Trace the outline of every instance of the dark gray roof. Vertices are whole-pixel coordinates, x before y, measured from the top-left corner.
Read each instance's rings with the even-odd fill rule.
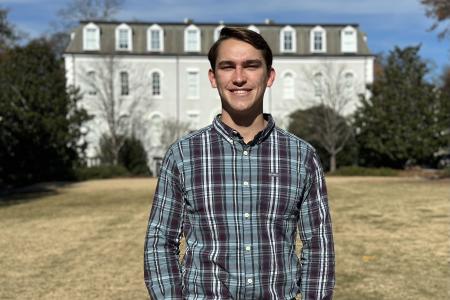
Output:
[[[131,27],[133,32],[133,49],[131,53],[129,52],[117,51],[124,54],[147,55],[206,55],[210,47],[214,41],[214,31],[221,23],[201,23],[152,22],[148,22],[132,21],[128,22],[116,21],[104,21],[88,20],[81,21],[79,26],[74,30],[74,37],[69,44],[65,53],[95,53],[104,54],[115,53],[115,28],[119,25],[124,23]],[[313,55],[330,56],[371,56],[365,38],[365,34],[359,30],[358,24],[322,24],[268,23],[224,23],[223,25],[228,26],[247,27],[252,24],[257,27],[272,49],[274,56],[309,56]],[[100,43],[101,47],[100,51],[84,51],[82,46],[83,40],[82,35],[84,26],[91,22],[100,27]],[[164,53],[155,53],[147,51],[147,28],[156,23],[164,29]],[[188,53],[184,52],[184,29],[191,24],[195,24],[200,30],[201,34],[201,49],[200,53]],[[318,54],[310,52],[310,30],[316,26],[321,26],[326,30],[327,38],[327,52]],[[291,26],[296,30],[297,42],[297,49],[296,53],[280,53],[280,30],[287,25]],[[352,26],[357,30],[358,36],[358,52],[349,54],[341,52],[341,30],[348,26]]]

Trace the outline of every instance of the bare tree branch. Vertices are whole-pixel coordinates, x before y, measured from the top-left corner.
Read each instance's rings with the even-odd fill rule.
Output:
[[[151,102],[146,88],[150,79],[139,71],[141,70],[129,69],[129,91],[128,95],[122,95],[120,89],[115,88],[120,85],[120,72],[126,69],[120,57],[113,55],[107,55],[98,62],[91,65],[92,69],[95,73],[95,78],[88,75],[91,71],[85,68],[81,69],[80,75],[81,81],[87,92],[91,94],[87,99],[86,106],[89,106],[99,120],[105,124],[107,129],[107,134],[111,139],[114,163],[117,163],[118,159],[119,151],[123,145],[125,138],[132,135],[133,131],[133,126],[138,120],[142,118],[143,111],[147,113],[151,106]],[[96,128],[97,132],[102,129]]]

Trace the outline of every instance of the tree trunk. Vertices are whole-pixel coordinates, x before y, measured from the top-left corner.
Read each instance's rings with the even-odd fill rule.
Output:
[[[330,172],[332,172],[336,171],[336,154],[334,153],[330,155]]]

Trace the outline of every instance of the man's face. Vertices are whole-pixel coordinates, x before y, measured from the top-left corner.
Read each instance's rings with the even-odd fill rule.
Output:
[[[212,87],[217,88],[222,102],[222,110],[231,115],[245,116],[257,112],[262,113],[264,92],[266,88],[271,86],[275,77],[275,72],[272,68],[269,73],[261,51],[255,48],[251,45],[245,42],[234,39],[227,39],[220,44],[216,61],[215,71],[209,70],[209,77]]]

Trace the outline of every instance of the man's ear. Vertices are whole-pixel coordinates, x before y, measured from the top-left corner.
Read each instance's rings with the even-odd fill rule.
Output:
[[[269,72],[268,71],[268,76],[267,87],[271,87],[275,79],[276,74],[274,68],[271,68]]]
[[[217,88],[217,85],[215,77],[215,72],[211,69],[209,69],[208,73],[208,77],[212,87],[215,88]]]

